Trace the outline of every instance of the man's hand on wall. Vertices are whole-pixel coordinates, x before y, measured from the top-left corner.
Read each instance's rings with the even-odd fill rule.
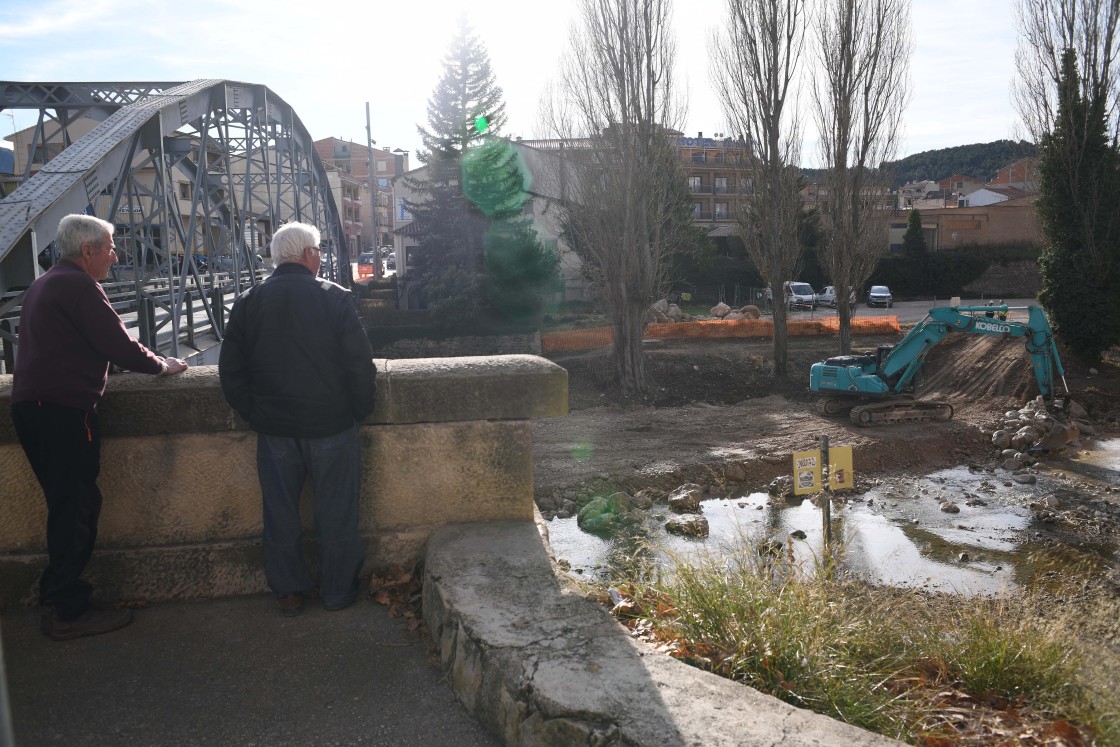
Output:
[[[178,358],[167,357],[163,359],[164,369],[161,374],[165,376],[174,375],[185,371],[189,366],[186,361]]]

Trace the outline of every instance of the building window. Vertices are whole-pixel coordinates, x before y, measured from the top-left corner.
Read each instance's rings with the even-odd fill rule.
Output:
[[[702,204],[699,202],[693,202],[693,219],[700,219],[701,215],[702,208]]]
[[[691,192],[696,193],[701,192],[701,177],[697,176],[689,176],[688,179],[689,188]]]
[[[707,163],[707,152],[693,152],[692,155],[692,163]]]
[[[727,177],[715,177],[715,182],[714,187],[716,193],[726,193],[728,190]]]
[[[179,197],[182,199],[187,200],[191,199],[191,184],[188,182],[178,182],[179,193]]]
[[[376,172],[383,172],[387,170],[387,160],[381,159],[376,161]]]
[[[378,187],[385,190],[389,186],[387,178],[379,178],[377,181]]]
[[[728,203],[724,202],[716,202],[714,205],[714,216],[716,220],[727,220],[729,216]]]

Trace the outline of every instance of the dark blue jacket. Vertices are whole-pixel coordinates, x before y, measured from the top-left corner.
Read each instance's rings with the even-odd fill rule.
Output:
[[[225,398],[256,432],[283,437],[318,438],[334,435],[365,419],[374,408],[375,372],[369,340],[359,320],[352,293],[332,282],[315,278],[307,267],[284,262],[264,281],[238,297],[229,318],[219,360],[220,381]]]

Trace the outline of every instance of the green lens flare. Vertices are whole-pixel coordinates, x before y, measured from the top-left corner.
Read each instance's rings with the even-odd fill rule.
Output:
[[[578,462],[587,462],[592,456],[594,448],[589,442],[582,442],[574,445],[570,452],[573,459]]]
[[[489,126],[488,119],[484,116],[478,116],[474,121],[475,130],[479,133],[484,133],[488,130]]]

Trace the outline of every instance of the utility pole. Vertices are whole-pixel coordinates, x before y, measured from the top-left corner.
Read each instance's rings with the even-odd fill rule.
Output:
[[[372,138],[369,101],[365,105],[366,110],[367,148],[367,172],[371,197],[371,238],[374,257],[374,271],[373,275],[375,279],[382,279],[382,263],[378,227],[378,217],[379,203],[375,176],[374,159],[372,151],[375,142]]]

